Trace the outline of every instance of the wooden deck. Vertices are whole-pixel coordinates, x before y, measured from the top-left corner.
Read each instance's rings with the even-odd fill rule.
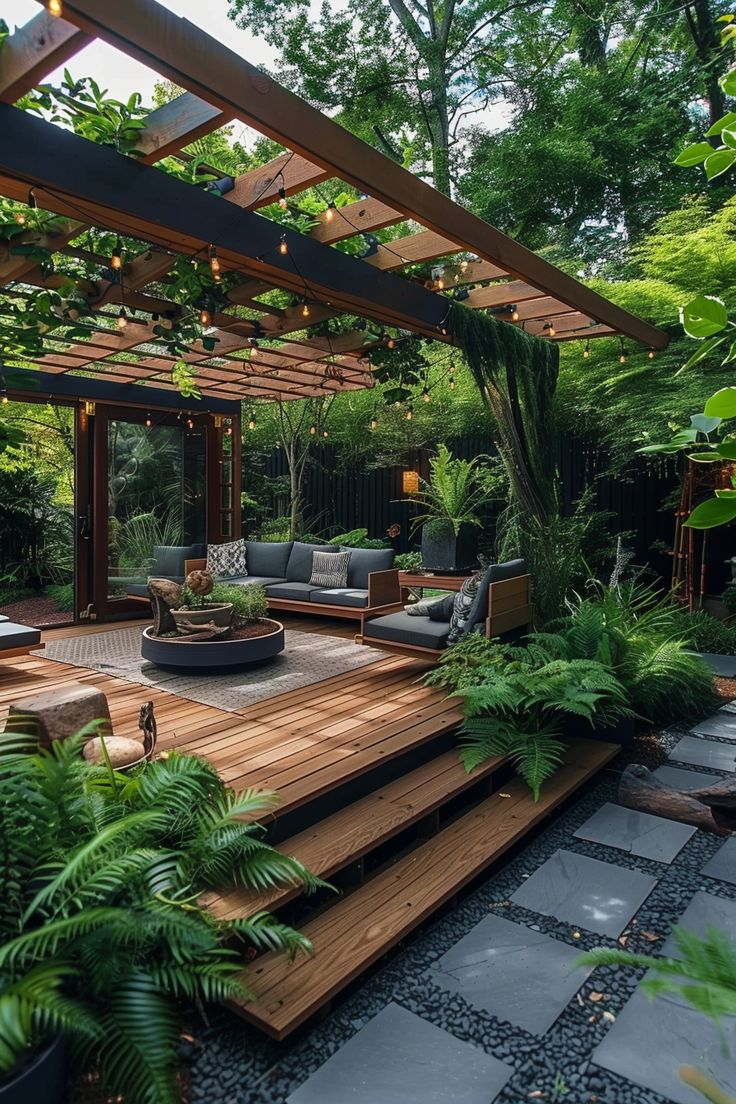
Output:
[[[618,753],[617,746],[589,740],[571,741],[563,768],[546,784],[538,804],[502,756],[467,776],[452,745],[461,714],[458,704],[418,683],[426,663],[375,651],[375,663],[231,713],[87,669],[32,656],[0,662],[0,726],[9,701],[80,680],[105,692],[117,734],[135,734],[140,703],[153,699],[162,750],[175,748],[206,757],[233,788],[275,789],[281,795],[274,826],[281,849],[305,862],[315,873],[332,881],[341,892],[313,904],[291,885],[262,896],[239,889],[209,894],[206,903],[217,918],[247,916],[260,909],[301,908],[299,925],[313,942],[315,957],[264,954],[246,967],[242,978],[256,1000],[233,1009],[277,1040],[289,1034],[477,875],[486,870]],[[352,638],[354,627],[317,618],[283,618],[289,628]],[[112,625],[46,631],[45,641],[85,632],[107,631]]]

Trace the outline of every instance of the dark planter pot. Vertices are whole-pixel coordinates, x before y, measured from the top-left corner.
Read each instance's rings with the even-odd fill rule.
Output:
[[[635,718],[622,718],[615,725],[591,724],[582,717],[571,717],[565,727],[565,735],[572,737],[586,738],[624,745],[631,743],[637,731]]]
[[[263,619],[263,623],[269,627],[269,631],[262,636],[243,639],[227,639],[196,642],[183,637],[177,638],[154,637],[149,627],[142,634],[141,656],[164,670],[185,671],[192,673],[226,673],[270,660],[284,650],[284,629],[282,624],[272,619]]]
[[[39,1053],[27,1066],[8,1082],[0,1083],[0,1104],[33,1104],[41,1101],[45,1104],[64,1104],[67,1099],[66,1081],[67,1065],[66,1045],[62,1037],[57,1037],[54,1041]]]
[[[477,526],[463,524],[456,536],[451,526],[425,525],[422,530],[421,552],[422,556],[422,567],[428,570],[459,574],[473,569],[477,561]]]

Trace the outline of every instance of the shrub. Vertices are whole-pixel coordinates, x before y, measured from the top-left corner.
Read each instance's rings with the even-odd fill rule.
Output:
[[[51,598],[59,610],[63,612],[74,612],[74,587],[72,583],[65,584],[49,584],[46,588],[46,595]]]
[[[252,623],[266,617],[268,613],[268,601],[264,587],[259,585],[232,586],[225,583],[216,583],[207,600],[218,604],[233,603],[233,621],[235,626]]]
[[[38,750],[27,736],[0,735],[0,842],[3,858],[4,887],[0,907],[0,1077],[12,1075],[15,1065],[52,1035],[63,1030],[71,1039],[79,1066],[98,1070],[106,1094],[143,1104],[173,1104],[180,1099],[177,1083],[178,1007],[183,1000],[197,1003],[249,996],[238,977],[243,955],[228,944],[234,940],[258,949],[309,950],[308,940],[264,911],[230,921],[216,921],[198,902],[207,889],[238,885],[260,892],[285,882],[321,886],[302,866],[265,843],[253,818],[274,808],[275,794],[248,791],[235,795],[205,761],[175,752],[128,775],[89,765],[79,754],[90,730],[64,741],[55,741],[50,750]]]
[[[394,566],[400,570],[411,572],[420,570],[422,562],[422,553],[417,551],[397,554],[394,560]]]
[[[703,608],[690,613],[684,610],[679,611],[673,618],[674,625],[680,630],[683,638],[694,651],[727,655],[736,655],[736,627],[714,616]]]
[[[335,536],[328,540],[326,544],[333,545],[341,545],[352,548],[373,549],[385,549],[390,547],[389,543],[381,539],[368,537],[368,530],[365,528],[359,528],[340,535]]]

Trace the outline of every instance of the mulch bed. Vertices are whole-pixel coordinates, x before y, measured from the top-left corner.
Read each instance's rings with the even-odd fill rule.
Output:
[[[73,619],[73,613],[59,610],[53,599],[44,595],[20,600],[1,607],[0,611],[12,621],[29,626],[41,628],[49,626],[70,623]]]

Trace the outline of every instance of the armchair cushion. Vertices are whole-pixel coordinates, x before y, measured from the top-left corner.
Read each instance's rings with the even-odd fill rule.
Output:
[[[250,574],[263,577],[276,576],[282,579],[286,578],[288,561],[294,541],[280,542],[266,542],[245,540],[247,569]]]
[[[350,588],[363,589],[368,588],[368,577],[369,573],[392,569],[394,561],[395,554],[393,549],[363,549],[355,548],[351,549],[346,546],[341,546],[340,551],[351,553],[348,569],[347,584]]]
[[[323,589],[313,590],[309,601],[331,605],[364,608],[368,606],[368,590],[336,588],[334,589]]]
[[[309,602],[313,592],[318,589],[306,582],[292,581],[284,581],[286,582],[273,584],[266,587],[266,593],[269,598],[282,599],[292,601]]]
[[[372,639],[440,650],[445,647],[449,630],[449,621],[439,622],[427,618],[413,618],[403,611],[366,621],[363,628],[363,635]]]
[[[154,546],[153,553],[153,564],[150,571],[144,573],[150,576],[172,578],[183,578],[185,560],[203,558],[206,554],[206,545],[199,543],[182,546]]]
[[[309,583],[312,573],[312,556],[315,551],[331,553],[339,553],[339,548],[330,546],[310,544],[294,541],[290,553],[285,574],[288,581],[305,584]]]

